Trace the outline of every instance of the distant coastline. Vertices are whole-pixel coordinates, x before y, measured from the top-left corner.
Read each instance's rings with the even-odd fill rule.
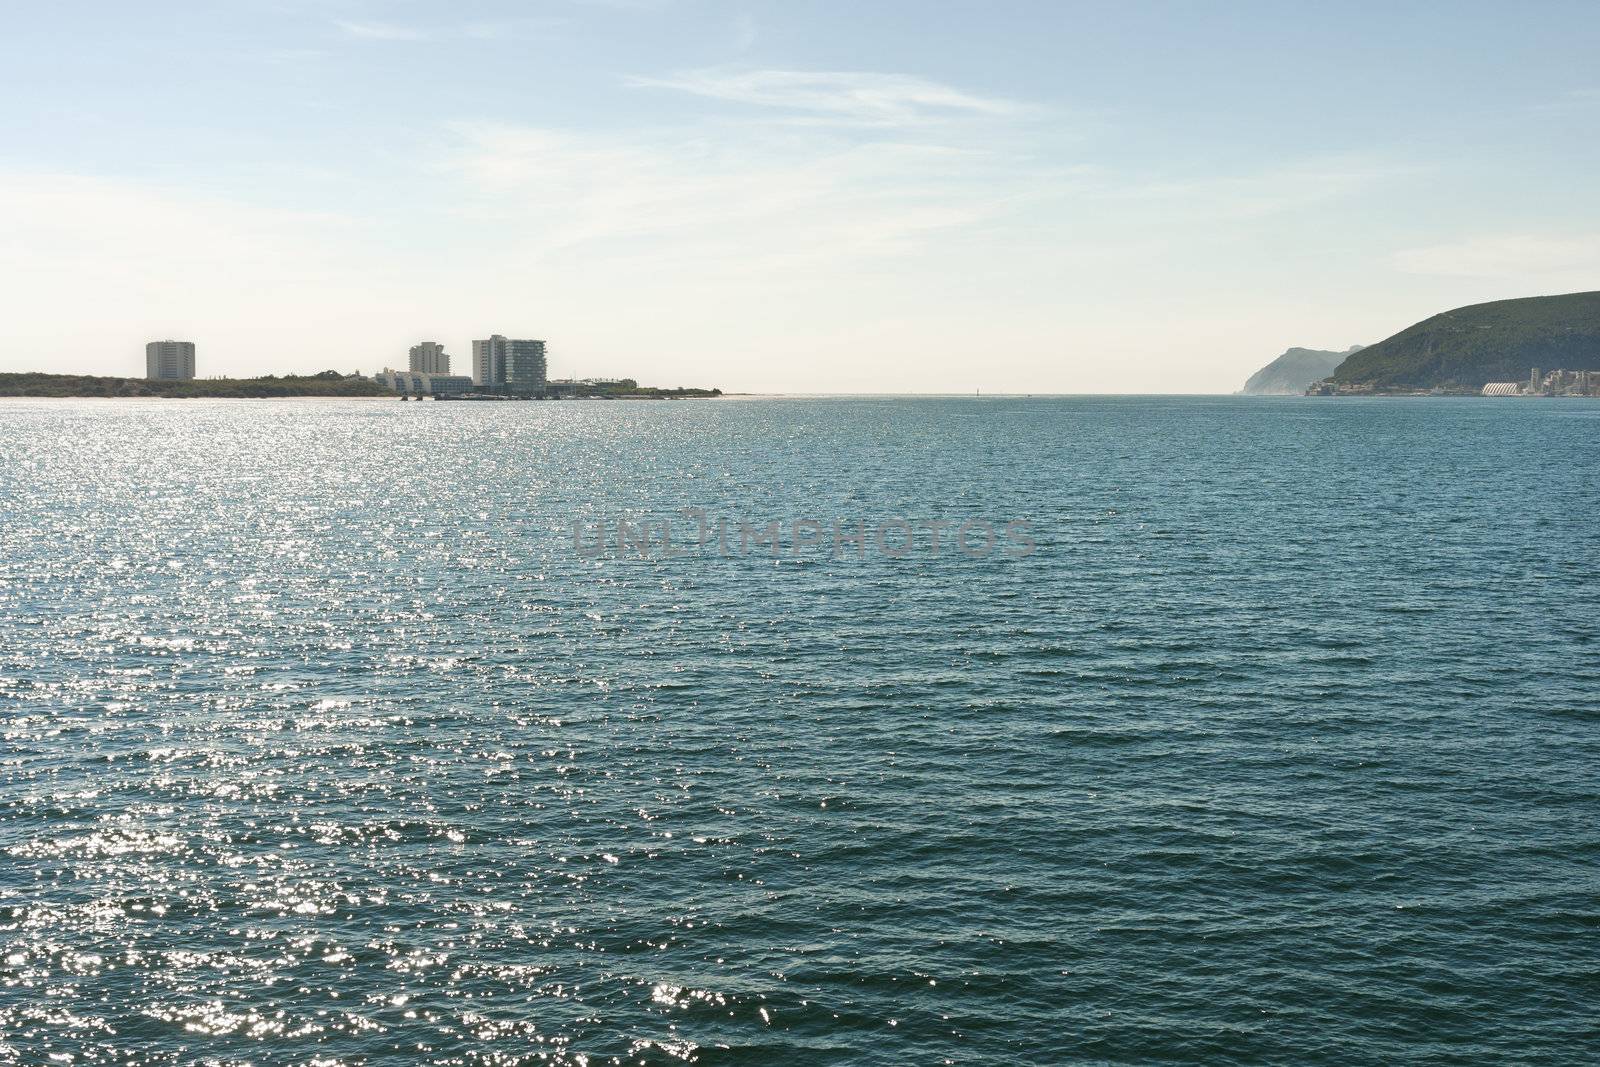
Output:
[[[1422,320],[1370,347],[1354,346],[1342,352],[1291,348],[1251,376],[1240,392],[1249,395],[1280,393],[1320,396],[1600,396],[1600,290],[1549,296],[1515,298],[1459,307]]]
[[[405,396],[370,378],[327,371],[315,375],[173,380],[19,372],[0,373],[0,397],[19,398],[159,398],[182,399],[267,399],[304,398],[405,400]],[[720,389],[677,388],[669,389],[645,386],[630,381],[615,388],[581,386],[549,390],[548,398],[649,399],[710,398],[723,396]],[[536,399],[530,396],[498,394],[485,391],[451,399],[488,400]]]

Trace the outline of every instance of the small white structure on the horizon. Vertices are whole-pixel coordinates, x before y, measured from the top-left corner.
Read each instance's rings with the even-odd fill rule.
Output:
[[[1512,382],[1489,382],[1483,387],[1481,395],[1486,397],[1497,396],[1516,396],[1521,395],[1522,387],[1520,383]]]

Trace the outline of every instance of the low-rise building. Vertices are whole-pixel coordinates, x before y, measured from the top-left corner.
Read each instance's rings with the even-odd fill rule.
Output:
[[[414,371],[386,368],[375,376],[376,380],[398,394],[405,396],[442,396],[470,392],[473,387],[472,379],[468,376],[444,374],[432,374]]]

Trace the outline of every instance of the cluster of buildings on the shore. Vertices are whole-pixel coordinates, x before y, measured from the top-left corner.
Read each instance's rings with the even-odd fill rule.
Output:
[[[452,373],[452,358],[438,341],[422,341],[410,348],[407,369],[385,368],[372,378],[403,397],[440,397],[478,393],[521,396],[534,396],[568,391],[577,386],[608,386],[625,384],[622,380],[597,379],[551,381],[548,377],[546,341],[510,338],[498,334],[472,342],[472,375]],[[196,379],[196,345],[190,341],[164,340],[146,344],[146,379],[181,381]]]
[[[472,374],[452,373],[452,358],[438,341],[422,341],[409,348],[407,369],[385,368],[370,377],[359,372],[344,374],[328,371],[312,376],[319,379],[342,378],[378,383],[403,400],[442,399],[496,400],[520,399],[627,398],[631,397],[674,398],[689,396],[722,396],[721,389],[640,387],[634,378],[549,379],[545,341],[510,338],[497,334],[472,342]],[[162,340],[146,344],[146,378],[153,381],[189,381],[196,378],[196,344],[190,341]]]
[[[1533,368],[1526,382],[1491,382],[1484,385],[1481,392],[1482,396],[1600,396],[1600,371],[1577,370],[1573,371],[1558,369],[1541,375],[1540,368]]]
[[[1330,378],[1312,383],[1306,390],[1306,396],[1382,395],[1446,396],[1479,395],[1486,397],[1522,396],[1527,397],[1600,397],[1600,370],[1555,370],[1543,374],[1539,368],[1533,368],[1528,379],[1520,382],[1490,382],[1475,391],[1469,387],[1456,385],[1412,389],[1380,386],[1372,382],[1344,382]]]
[[[472,376],[452,373],[450,356],[439,342],[424,341],[410,347],[408,369],[400,370],[386,367],[374,377],[377,381],[403,396],[440,397],[479,391],[523,395],[543,394],[548,388],[546,343],[542,340],[513,339],[495,333],[489,339],[472,341]]]
[[[472,375],[452,374],[451,357],[437,341],[422,341],[410,348],[407,370],[385,368],[373,377],[403,398],[478,396],[558,397],[576,395],[588,390],[637,389],[637,382],[631,379],[548,379],[546,344],[543,340],[512,339],[496,334],[487,339],[472,341]]]

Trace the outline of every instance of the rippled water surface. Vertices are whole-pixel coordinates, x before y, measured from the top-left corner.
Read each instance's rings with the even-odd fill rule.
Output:
[[[1600,405],[1591,402],[984,398],[527,404],[0,402],[0,1064],[825,1064],[1596,1062],[1600,1055]],[[676,515],[685,507],[736,520],[1024,519],[1033,523],[1034,553],[791,553],[577,554],[572,522]]]

